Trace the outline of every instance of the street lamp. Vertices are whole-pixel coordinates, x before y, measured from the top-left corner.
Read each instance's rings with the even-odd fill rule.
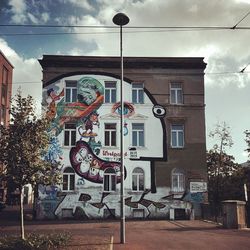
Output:
[[[113,23],[119,26],[120,26],[120,49],[121,69],[120,90],[120,103],[121,107],[120,124],[120,147],[121,167],[121,179],[120,200],[120,241],[123,245],[125,242],[125,210],[124,189],[124,146],[123,135],[124,113],[123,92],[123,56],[122,49],[123,51],[122,42],[122,27],[127,24],[129,23],[129,18],[123,13],[117,13],[113,18]]]

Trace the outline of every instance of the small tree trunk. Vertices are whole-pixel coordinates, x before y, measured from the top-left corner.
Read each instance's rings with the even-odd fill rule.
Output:
[[[24,214],[23,201],[24,197],[23,188],[22,186],[19,190],[20,190],[20,225],[21,235],[21,239],[25,240],[23,239],[25,239],[24,232]]]
[[[34,184],[33,191],[33,200],[32,215],[34,221],[36,218],[36,209],[38,194],[38,184],[36,184],[35,186]]]

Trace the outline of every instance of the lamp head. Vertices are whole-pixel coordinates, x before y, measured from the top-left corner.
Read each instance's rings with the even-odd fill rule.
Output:
[[[123,26],[129,23],[129,19],[128,16],[123,13],[117,13],[113,18],[112,20],[114,24],[121,26]]]

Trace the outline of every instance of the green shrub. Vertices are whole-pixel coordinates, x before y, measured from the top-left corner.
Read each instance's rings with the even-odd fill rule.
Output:
[[[0,249],[7,250],[24,250],[45,249],[54,249],[67,244],[71,237],[69,233],[63,232],[64,233],[43,234],[39,234],[35,233],[27,234],[25,240],[23,240],[19,237],[15,236],[8,236],[0,237]]]

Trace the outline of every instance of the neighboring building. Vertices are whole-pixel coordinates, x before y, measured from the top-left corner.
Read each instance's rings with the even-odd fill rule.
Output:
[[[123,127],[125,159],[124,161],[126,176],[124,183],[125,189],[125,213],[127,218],[189,218],[194,213],[196,217],[200,217],[200,205],[206,197],[206,152],[205,129],[204,80],[204,70],[206,66],[202,58],[160,58],[126,57],[124,61],[124,122]],[[37,204],[37,218],[59,218],[66,217],[99,218],[116,217],[120,216],[120,114],[120,57],[97,57],[44,55],[43,59],[39,60],[43,71],[43,96],[44,112],[52,121],[49,133],[51,142],[46,158],[51,161],[60,161],[63,180],[63,185],[48,187],[39,186],[39,198]]]
[[[0,124],[6,126],[8,126],[9,122],[9,112],[11,96],[12,88],[12,83],[13,67],[12,65],[5,56],[0,49]],[[6,183],[0,180],[0,201],[6,201],[6,193],[7,191],[5,185]],[[0,163],[0,172],[3,171],[3,167]]]

